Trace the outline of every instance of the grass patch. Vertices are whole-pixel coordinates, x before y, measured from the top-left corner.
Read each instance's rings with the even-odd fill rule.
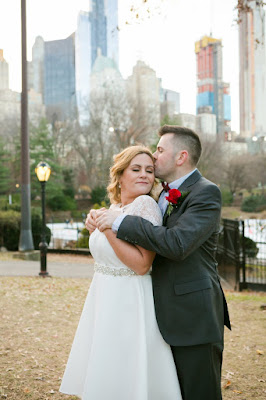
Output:
[[[246,291],[244,290],[240,292],[227,292],[226,295],[227,301],[241,302],[248,301],[253,302],[257,302],[262,304],[266,304],[266,296],[264,292],[256,292]]]
[[[77,397],[63,395],[58,392],[65,366],[90,282],[88,279],[52,278],[43,279],[38,277],[1,277],[0,282],[0,305],[2,312],[2,318],[0,328],[0,398],[5,398],[9,400],[32,400],[65,399],[73,400]],[[240,292],[242,293],[226,292],[232,321],[232,332],[225,330],[225,346],[222,378],[223,396],[224,400],[229,400],[233,399],[246,400],[254,399],[261,400],[265,398],[265,311],[260,309],[260,305],[266,302],[266,297],[264,293]]]

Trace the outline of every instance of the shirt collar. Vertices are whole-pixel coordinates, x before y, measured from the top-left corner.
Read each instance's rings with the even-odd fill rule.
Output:
[[[178,189],[185,180],[197,170],[197,168],[196,168],[190,172],[189,173],[174,181],[170,183],[169,182],[169,187],[172,189]]]

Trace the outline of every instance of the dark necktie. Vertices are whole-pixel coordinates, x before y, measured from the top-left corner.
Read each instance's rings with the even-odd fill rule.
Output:
[[[167,184],[169,183],[162,182],[162,186],[165,192],[168,192],[170,189],[169,185]]]

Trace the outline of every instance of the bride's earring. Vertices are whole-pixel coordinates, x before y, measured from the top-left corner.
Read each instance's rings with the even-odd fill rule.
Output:
[[[121,186],[119,182],[118,187],[120,190],[121,188]]]

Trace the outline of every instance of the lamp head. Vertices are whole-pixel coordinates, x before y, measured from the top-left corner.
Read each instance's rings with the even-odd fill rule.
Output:
[[[39,181],[42,182],[47,182],[49,178],[51,173],[51,169],[48,163],[41,161],[37,166],[35,169],[35,171]]]

